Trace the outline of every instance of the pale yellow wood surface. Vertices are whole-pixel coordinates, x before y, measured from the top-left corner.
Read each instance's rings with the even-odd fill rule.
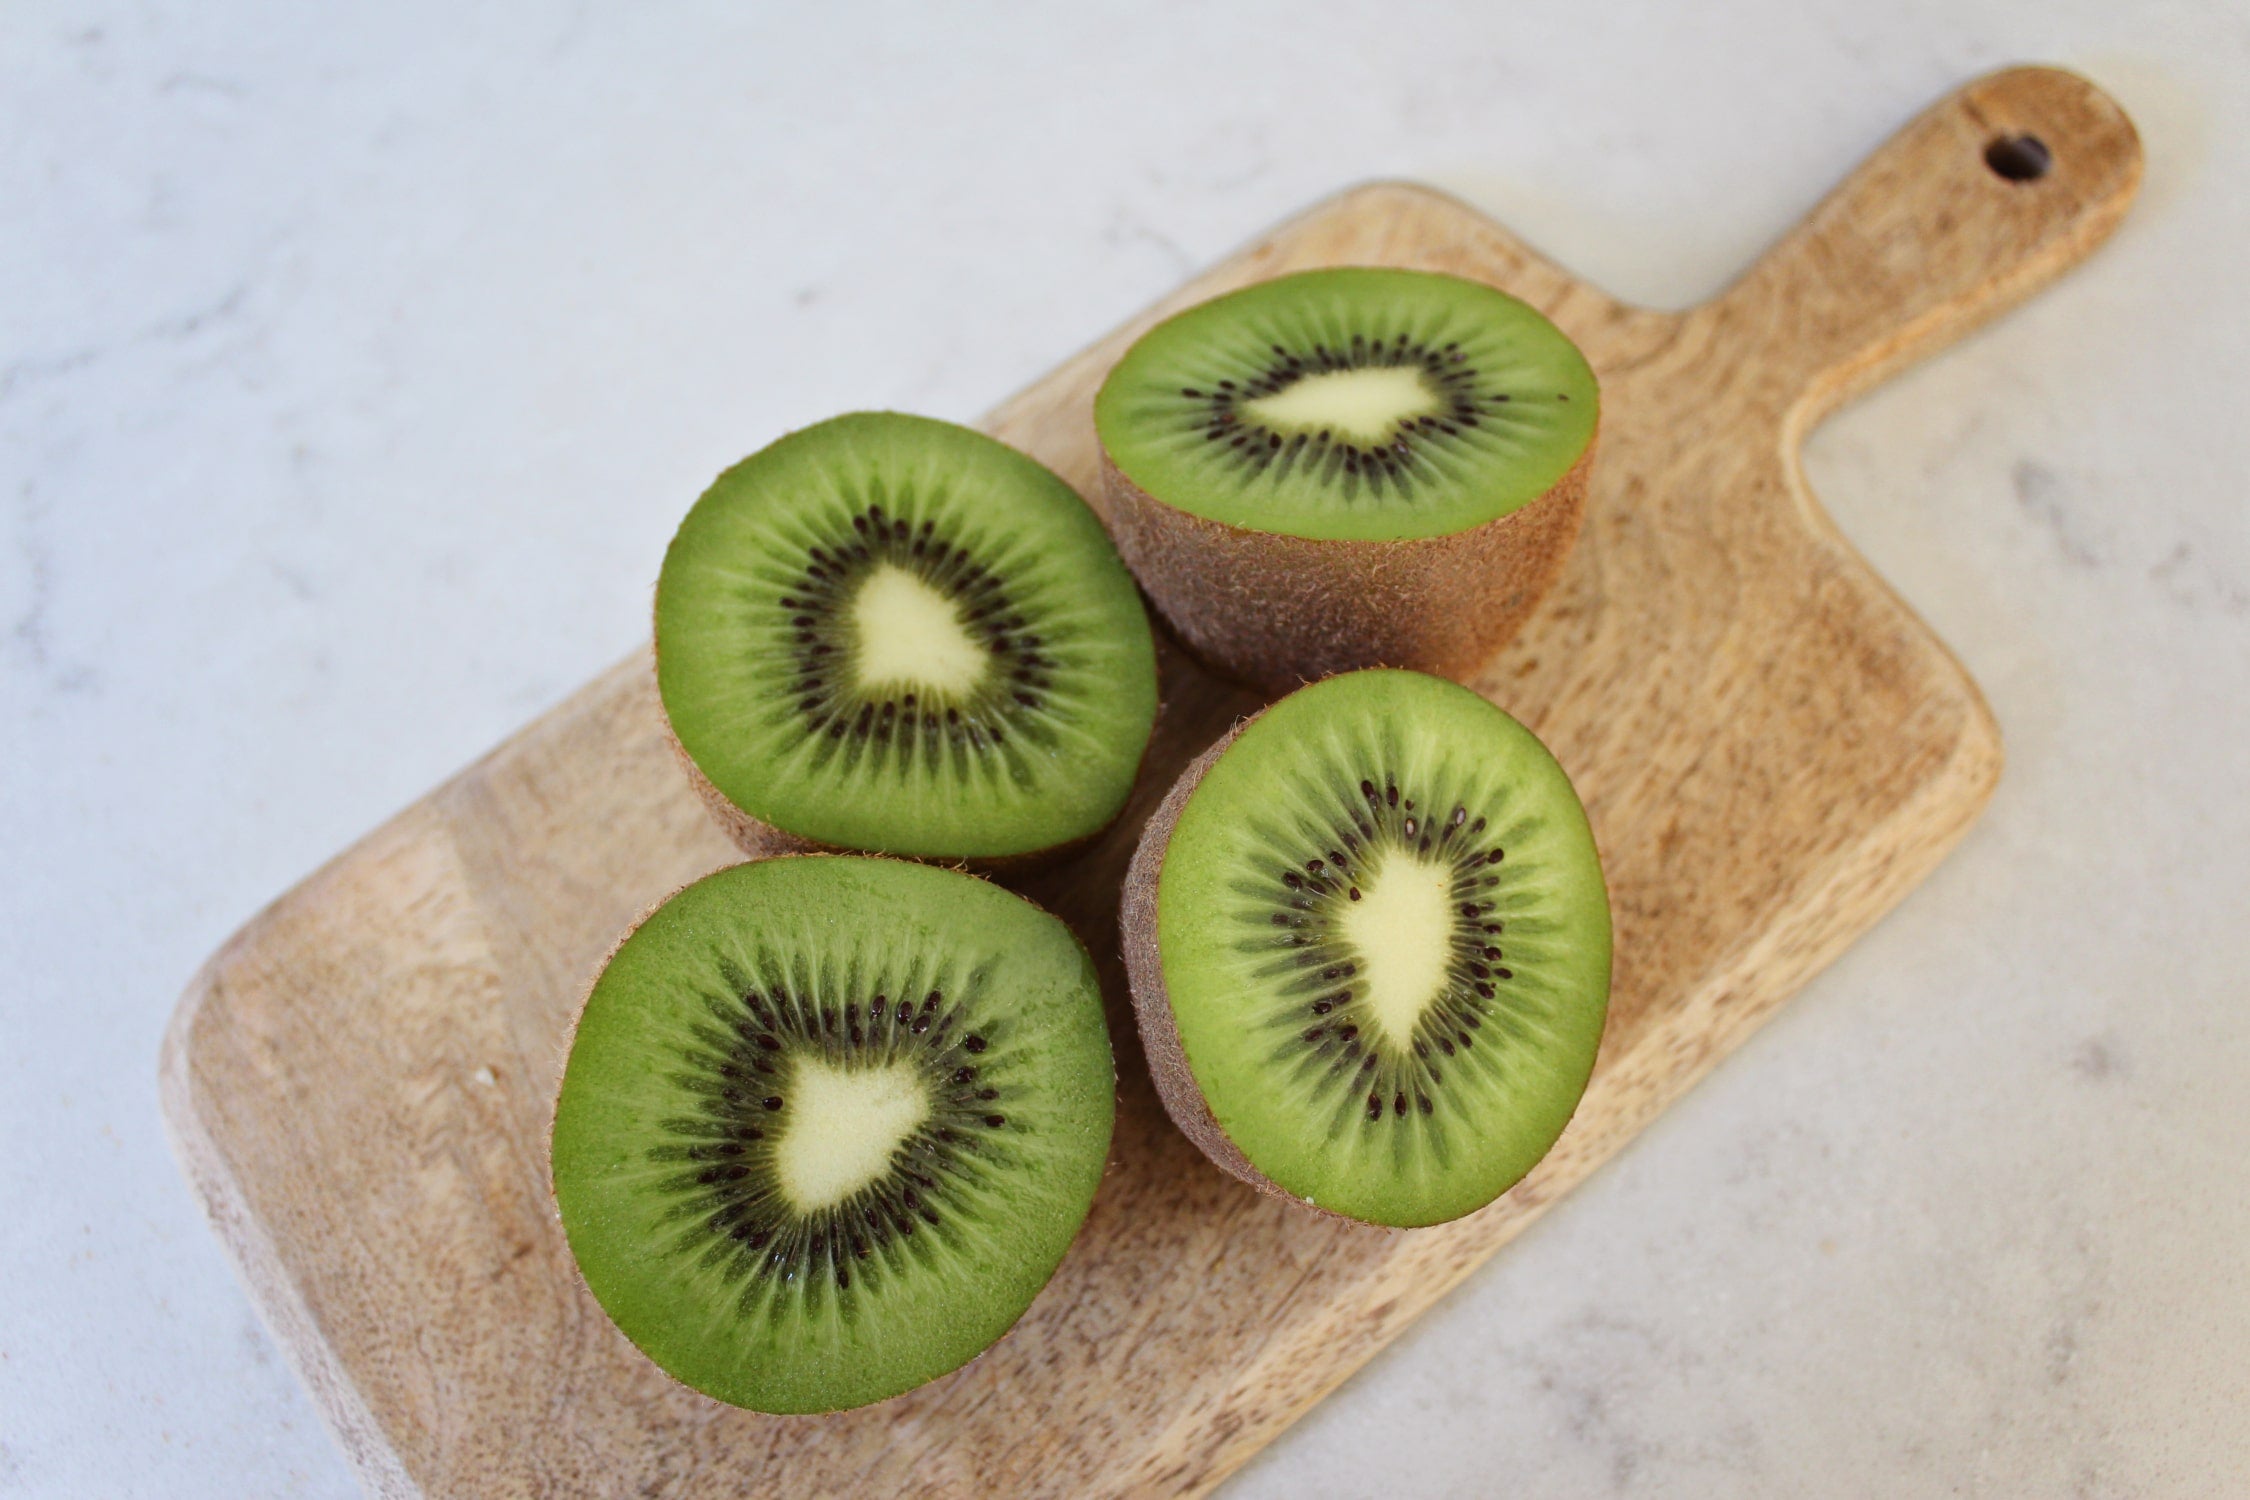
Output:
[[[181,1158],[261,1306],[374,1491],[404,1495],[1091,1495],[1199,1492],[1217,1481],[1627,1140],[1915,883],[1975,818],[1999,774],[1998,736],[1973,682],[1827,523],[1797,471],[1801,432],[1852,389],[2019,298],[2093,248],[2125,209],[2140,171],[2133,129],[2107,98],[2068,74],[2020,69],[1981,81],[1911,124],[1721,299],[1681,315],[1628,308],[1577,282],[1462,205],[1416,187],[1380,185],[1343,194],[1181,291],[1166,308],[1283,271],[1337,263],[1412,265],[1482,277],[1540,304],[1587,350],[1605,385],[1604,444],[1584,536],[1555,595],[1477,684],[1545,737],[1584,793],[1615,895],[1617,965],[1612,1017],[1591,1091],[1555,1153],[1513,1194],[1458,1224],[1400,1235],[1313,1217],[1226,1178],[1178,1137],[1153,1098],[1119,982],[1115,893],[1138,826],[1181,765],[1254,701],[1169,653],[1159,739],[1127,819],[1082,860],[1023,885],[1075,923],[1106,969],[1122,1081],[1113,1163],[1086,1229],[1053,1283],[1008,1340],[963,1371],[881,1407],[825,1419],[771,1419],[729,1410],[669,1383],[617,1334],[575,1279],[544,1185],[544,1138],[565,1030],[582,989],[621,927],[675,886],[733,857],[666,752],[645,657],[611,671],[277,902],[214,958],[180,1005],[161,1063],[164,1102]],[[1090,395],[1137,322],[1001,408],[988,425],[1096,494]],[[1982,160],[1989,139],[2015,129],[2043,137],[2056,163],[2038,182],[2003,181]]]

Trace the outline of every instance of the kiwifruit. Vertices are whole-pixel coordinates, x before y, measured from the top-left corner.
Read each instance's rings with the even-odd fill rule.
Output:
[[[675,1379],[722,1401],[770,1413],[826,1412],[886,1399],[958,1367],[1003,1335],[1049,1279],[1086,1215],[1103,1168],[1112,1126],[1114,1070],[1093,966],[1062,922],[975,875],[893,859],[813,854],[733,866],[684,888],[641,922],[616,948],[584,1002],[552,1124],[552,1184],[570,1247],[590,1291],[627,1337]]]
[[[1137,1013],[1157,1090],[1176,1124],[1220,1166],[1256,1186],[1340,1216],[1399,1227],[1442,1222],[1486,1205],[1526,1174],[1560,1135],[1589,1079],[1606,1013],[1612,947],[1608,900],[1588,821],[1564,771],[1528,729],[1471,691],[1427,675],[1389,670],[1343,674],[1293,693],[1236,728],[1183,773],[1144,832],[1125,885],[1121,932]]]
[[[1157,702],[1153,642],[1138,592],[1098,521],[1066,483],[1027,456],[970,429],[910,415],[866,413],[838,417],[788,435],[723,473],[690,511],[666,553],[655,601],[658,686],[668,725],[697,790],[737,842],[752,855],[825,848],[1000,862],[1079,842],[1107,825],[1121,809],[1147,745]]]
[[[1466,677],[1519,627],[1559,572],[1580,525],[1599,415],[1597,380],[1578,348],[1536,309],[1490,286],[1438,273],[1343,267],[1285,276],[1189,308],[1143,335],[1109,373],[1095,401],[1109,523],[1119,549],[1171,626],[1209,663],[1273,693],[1339,670],[1388,665]]]

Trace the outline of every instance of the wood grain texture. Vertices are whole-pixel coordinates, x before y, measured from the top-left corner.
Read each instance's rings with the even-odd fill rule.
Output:
[[[1053,1283],[1009,1339],[961,1372],[883,1406],[832,1418],[776,1419],[735,1412],[671,1384],[615,1331],[576,1280],[544,1186],[544,1134],[576,999],[619,930],[670,889],[734,857],[670,758],[645,655],[618,666],[281,899],[214,957],[180,1004],[161,1059],[162,1096],[181,1160],[262,1307],[372,1490],[383,1495],[1169,1495],[1207,1490],[1625,1142],[1926,873],[1984,805],[2001,763],[1993,720],[1965,672],[1835,532],[1803,486],[1796,452],[1804,428],[1853,390],[2016,300],[2093,248],[2126,208],[2140,171],[2132,126],[2105,96],[2069,74],[2024,68],[1981,80],[1913,122],[1720,299],[1682,314],[1629,308],[1576,281],[1461,204],[1410,185],[1362,187],[1284,227],[1003,406],[987,424],[1099,500],[1089,400],[1108,364],[1146,323],[1190,301],[1286,271],[1347,262],[1430,268],[1485,278],[1543,308],[1586,349],[1605,385],[1603,450],[1580,543],[1554,593],[1475,684],[1541,733],[1583,792],[1614,891],[1617,965],[1611,1019],[1591,1090],[1555,1152],[1504,1200],[1449,1227],[1399,1234],[1320,1218],[1256,1193],[1208,1164],[1167,1122],[1144,1072],[1117,961],[1117,887],[1139,826],[1184,764],[1256,703],[1168,651],[1159,735],[1126,819],[1085,855],[1020,883],[1076,925],[1105,967],[1122,1078],[1114,1159],[1086,1229]],[[2039,134],[2056,164],[2039,182],[2011,183],[1986,169],[1983,147],[2010,130]]]

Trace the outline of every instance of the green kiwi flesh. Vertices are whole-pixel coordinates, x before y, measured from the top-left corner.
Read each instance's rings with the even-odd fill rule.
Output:
[[[1137,1008],[1158,1088],[1175,1120],[1217,1162],[1257,1185],[1338,1215],[1396,1227],[1447,1221],[1489,1203],[1530,1171],[1562,1132],[1589,1080],[1605,1017],[1612,955],[1609,903],[1588,821],[1565,773],[1530,731],[1474,692],[1423,674],[1379,669],[1336,676],[1281,699],[1192,766],[1150,824],[1127,882],[1123,930]]]
[[[959,1367],[1004,1334],[1049,1279],[1085,1217],[1102,1173],[1112,1128],[1114,1070],[1093,966],[1064,924],[1008,891],[965,873],[889,859],[810,854],[727,868],[679,891],[624,938],[590,991],[569,1054],[552,1133],[552,1184],[569,1245],[589,1289],[626,1336],[675,1379],[719,1400],[772,1414],[830,1411],[886,1399]]]
[[[656,596],[657,681],[669,727],[708,800],[747,849],[828,847],[936,858],[1002,860],[1068,845],[1099,831],[1120,811],[1146,747],[1157,703],[1153,643],[1137,590],[1099,522],[1064,481],[1028,457],[966,427],[893,413],[860,413],[836,418],[788,435],[724,473],[692,508],[667,551]]]
[[[1574,468],[1592,444],[1598,421],[1598,386],[1577,346],[1535,308],[1488,285],[1442,274],[1382,268],[1341,268],[1293,274],[1213,299],[1176,315],[1145,334],[1114,367],[1096,398],[1096,425],[1104,452],[1126,480],[1164,504],[1231,527],[1304,538],[1373,541],[1437,537],[1488,524],[1541,498]]]

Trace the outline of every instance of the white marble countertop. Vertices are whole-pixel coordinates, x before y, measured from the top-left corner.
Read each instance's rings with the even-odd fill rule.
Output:
[[[2012,762],[1988,816],[1933,879],[1640,1140],[1235,1479],[1230,1495],[2222,1496],[2250,1477],[2250,275],[2250,16],[2236,0],[2154,3],[1758,1],[1721,7],[1269,6],[953,7],[463,6],[13,5],[0,21],[0,1252],[0,1496],[349,1495],[354,1482],[204,1225],[163,1143],[152,1078],[160,1029],[195,965],[260,904],[638,641],[662,544],[708,475],[792,425],[865,405],[968,419],[1180,279],[1306,202],[1368,175],[1412,175],[1461,193],[1613,292],[1662,305],[1708,296],[1908,115],[1978,71],[2035,58],[2085,70],[2136,114],[2151,163],[2143,197],[2112,246],[2027,307],[1849,409],[1812,440],[1809,472],[1843,528],[1968,662],[2006,729]]]

